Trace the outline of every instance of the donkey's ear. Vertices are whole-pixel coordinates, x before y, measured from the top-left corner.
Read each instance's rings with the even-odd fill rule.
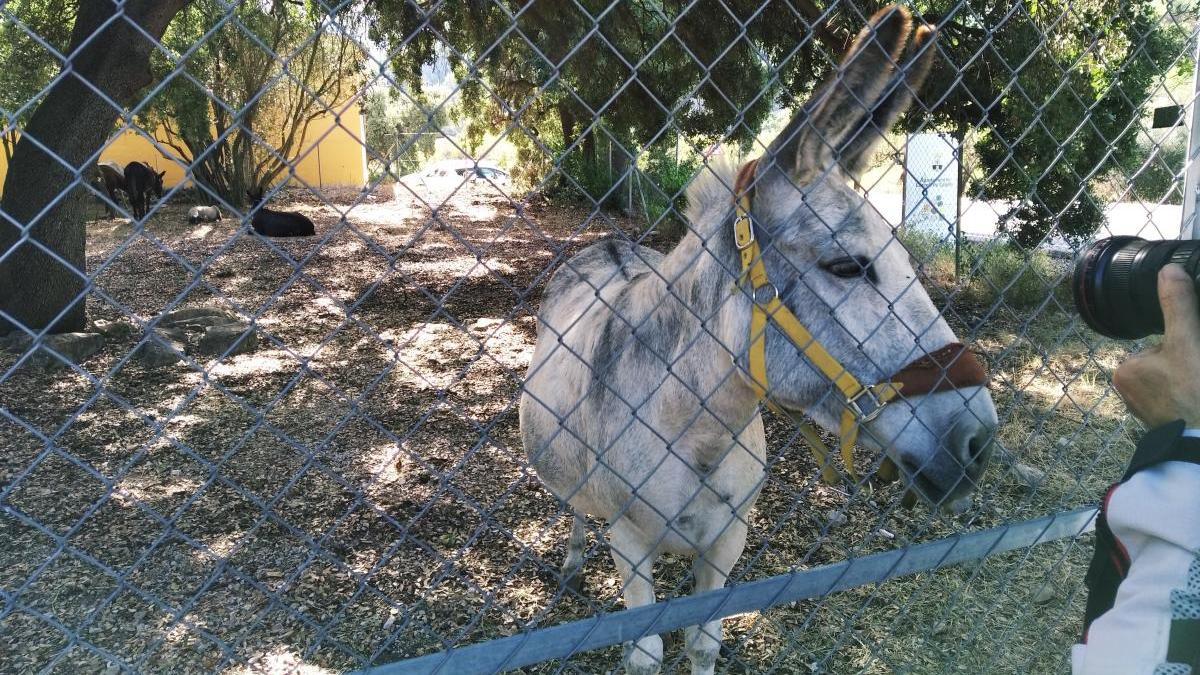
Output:
[[[899,71],[895,73],[885,90],[884,96],[874,108],[846,138],[841,149],[842,164],[852,176],[857,176],[866,168],[875,147],[893,125],[898,117],[908,108],[930,72],[937,50],[934,41],[937,33],[931,26],[922,24],[914,32]]]
[[[816,92],[811,99],[772,143],[767,153],[781,169],[791,168],[792,179],[801,184],[806,183],[834,166],[843,156],[846,143],[873,113],[883,99],[889,98],[889,85],[912,31],[911,13],[903,6],[889,5],[876,12],[855,39],[831,79]]]

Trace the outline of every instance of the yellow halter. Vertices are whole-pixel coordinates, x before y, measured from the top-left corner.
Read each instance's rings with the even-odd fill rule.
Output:
[[[736,246],[740,254],[743,281],[749,280],[752,300],[752,313],[750,325],[749,369],[752,385],[759,399],[777,413],[787,415],[771,398],[765,356],[765,338],[768,319],[772,321],[805,357],[836,385],[845,400],[840,426],[840,454],[847,473],[853,479],[857,479],[852,452],[858,438],[859,426],[874,419],[883,409],[885,405],[899,394],[902,383],[889,381],[866,387],[832,356],[779,298],[779,291],[770,280],[763,262],[761,250],[755,236],[750,214],[750,199],[747,188],[752,179],[757,159],[742,167],[735,189],[738,193],[733,227]],[[830,449],[822,440],[813,424],[804,422],[798,429],[810,445],[825,482],[831,484],[839,483],[838,473],[829,459]],[[881,478],[894,479],[897,473],[895,465],[886,457],[879,473]],[[875,408],[864,412],[860,402],[867,397]]]

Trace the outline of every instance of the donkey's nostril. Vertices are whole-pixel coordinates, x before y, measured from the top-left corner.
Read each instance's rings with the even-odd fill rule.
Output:
[[[971,437],[968,444],[968,456],[973,461],[978,460],[987,449],[988,443],[990,439],[990,434],[984,432]]]
[[[983,424],[976,420],[971,419],[958,421],[953,431],[951,440],[956,453],[965,463],[965,467],[986,462],[990,448],[994,429],[989,425]]]

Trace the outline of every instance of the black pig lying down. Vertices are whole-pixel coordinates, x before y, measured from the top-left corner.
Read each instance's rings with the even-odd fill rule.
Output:
[[[259,205],[263,202],[263,194],[261,188],[247,192],[252,213],[252,226],[255,232],[263,236],[278,237],[311,236],[315,235],[315,226],[310,219],[301,214],[289,212],[275,211]]]

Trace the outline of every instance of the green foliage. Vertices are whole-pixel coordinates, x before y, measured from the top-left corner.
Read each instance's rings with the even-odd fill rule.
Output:
[[[682,134],[700,144],[717,140],[742,142],[753,137],[773,106],[802,102],[836,61],[878,3],[839,2],[833,13],[826,2],[762,4],[759,0],[702,0],[696,3],[583,1],[581,11],[572,4],[500,1],[442,5],[429,17],[410,3],[373,4],[372,37],[388,45],[404,44],[392,63],[413,90],[420,90],[420,65],[434,62],[440,40],[463,56],[452,61],[472,124],[492,131],[517,123],[516,142],[538,149],[552,127],[568,148],[581,136],[580,159],[565,157],[570,174],[588,182],[588,193],[602,186],[593,121],[639,148],[665,132]],[[1088,237],[1103,219],[1093,189],[1095,180],[1137,153],[1133,121],[1140,115],[1149,91],[1185,50],[1186,29],[1197,16],[1196,0],[1171,3],[1167,14],[1161,0],[1049,0],[1015,5],[1005,0],[926,0],[913,7],[916,14],[940,18],[939,59],[917,106],[902,123],[910,130],[937,128],[972,134],[981,166],[971,190],[1015,205],[1004,222],[1015,243],[1032,247],[1054,231],[1072,240]]]
[[[433,105],[426,101],[414,101],[401,96],[396,91],[376,90],[369,93],[364,100],[365,133],[368,150],[368,166],[373,181],[385,175],[395,178],[417,171],[434,152],[440,130],[448,121],[449,116],[444,108]]]
[[[699,162],[693,158],[681,157],[677,159],[673,148],[659,144],[649,151],[645,160],[645,167],[641,173],[644,178],[642,182],[642,207],[646,220],[668,244],[673,244],[682,239],[689,229],[684,213],[687,204],[686,189],[700,168]]]
[[[940,276],[944,273],[952,275],[954,270],[953,250],[953,241],[926,231],[911,229],[901,229],[898,234],[901,242],[909,253],[915,267],[924,269],[929,276]]]
[[[467,58],[450,62],[462,85],[464,108],[486,118],[495,112],[479,108],[486,99],[498,102],[507,118],[510,111],[521,111],[521,123],[536,126],[545,118],[561,122],[569,145],[593,118],[593,111],[603,110],[604,123],[620,135],[640,139],[651,138],[668,124],[685,133],[722,137],[732,116],[744,113],[749,123],[734,134],[746,140],[769,110],[771,99],[758,94],[771,86],[768,69],[753,43],[740,39],[742,29],[717,0],[702,0],[682,10],[675,2],[619,3],[611,7],[607,0],[583,0],[581,9],[559,3],[532,3],[510,0],[484,3],[457,3],[437,9],[437,31],[426,30],[431,18],[400,3],[374,3],[371,37],[387,44],[406,44],[395,56],[393,66],[415,90],[420,88],[420,66],[433,60],[442,41]],[[725,3],[753,35],[772,36],[793,51],[804,20],[784,7],[770,7],[756,17],[760,2],[741,0]],[[788,65],[787,74],[800,69],[811,75],[811,61],[796,58]],[[811,47],[801,47],[801,53],[811,53]]]
[[[484,3],[446,3],[429,16],[410,3],[373,3],[367,10],[373,14],[370,37],[388,46],[405,45],[394,52],[392,68],[411,91],[422,90],[421,65],[435,63],[439,53],[451,52],[451,65],[461,85],[459,108],[468,119],[467,136],[478,140],[487,132],[509,130],[508,137],[523,157],[547,174],[556,164],[583,185],[580,198],[600,198],[611,185],[608,160],[598,154],[609,139],[600,126],[635,150],[668,129],[701,140],[751,140],[775,101],[773,94],[789,84],[810,89],[822,62],[814,43],[795,39],[805,33],[805,18],[778,2],[762,7],[758,0],[703,0],[685,5],[665,1],[611,3],[606,0],[561,3],[504,0]],[[542,176],[513,176],[524,184],[539,185]],[[782,63],[790,55],[774,79],[769,61]],[[575,149],[561,158],[546,155],[569,147]],[[743,29],[755,40],[742,39]]]
[[[914,265],[927,280],[942,291],[941,295],[953,298],[955,302],[985,308],[1001,305],[1013,310],[1026,310],[1042,304],[1050,293],[1059,293],[1061,302],[1069,302],[1062,282],[1064,267],[1043,250],[1031,250],[998,241],[981,242],[961,241],[959,255],[961,276],[955,279],[955,250],[953,241],[927,232],[905,230],[899,237],[913,260]]]
[[[1078,245],[1090,237],[1103,224],[1103,211],[1092,187],[1085,182],[1077,180],[1073,181],[1052,166],[1050,174],[1037,184],[1036,193],[1003,215],[999,223],[1000,231],[1009,235],[1014,243],[1023,248],[1032,249],[1044,242],[1052,233],[1057,222],[1057,231],[1069,242]]]
[[[0,110],[5,117],[0,138],[5,160],[10,160],[17,140],[18,131],[31,116],[43,91],[61,68],[61,62],[43,43],[61,54],[69,43],[78,3],[71,0],[11,0],[0,4],[3,13],[0,22]]]
[[[968,270],[968,281],[963,297],[966,302],[983,306],[990,306],[1000,302],[1009,309],[1025,310],[1035,307],[1046,301],[1047,296],[1057,288],[1063,273],[1061,265],[1055,262],[1045,251],[1024,249],[996,242],[978,245],[969,244],[965,247],[964,268]]]
[[[1121,198],[1134,198],[1152,204],[1164,203],[1182,204],[1182,180],[1181,173],[1186,163],[1187,136],[1183,127],[1155,136],[1141,135],[1136,152],[1123,157],[1119,169],[1113,173],[1111,180],[1119,185],[1128,185],[1132,195],[1122,193]]]
[[[190,165],[194,181],[233,205],[244,205],[246,191],[272,184],[314,139],[305,139],[310,123],[322,113],[343,103],[361,82],[362,54],[353,40],[339,34],[316,2],[241,3],[230,8],[218,0],[197,0],[175,16],[161,43],[171,55],[157,54],[153,65],[157,75],[168,83],[138,118],[142,128],[166,133],[166,143]],[[354,26],[355,14],[345,10],[337,18],[342,26]],[[183,68],[190,77],[171,76],[181,55],[187,53]]]
[[[945,98],[936,113],[961,129],[976,127],[982,131],[975,147],[985,171],[970,189],[1017,203],[1004,220],[1004,227],[1018,245],[1030,247],[1055,232],[1075,241],[1089,237],[1103,221],[1094,188],[1094,181],[1137,152],[1135,120],[1141,115],[1150,89],[1160,81],[1185,48],[1186,25],[1197,16],[1195,2],[1175,3],[1165,20],[1161,3],[1154,0],[1045,0],[1029,5],[974,0],[942,30],[941,44],[949,57],[938,64],[924,98],[932,102]],[[956,2],[950,0],[931,4],[934,14],[956,15]],[[911,126],[919,122],[910,114]]]
[[[578,201],[613,208],[619,205],[624,195],[620,194],[616,187],[623,175],[607,161],[590,161],[581,149],[577,148],[564,155],[560,167],[561,174],[551,190],[551,194],[565,197]]]
[[[616,161],[609,162],[609,152],[604,152],[601,161],[589,162],[580,147],[566,153],[551,195],[639,215],[649,227],[655,229],[664,244],[674,244],[686,234],[687,223],[683,213],[686,206],[686,190],[699,168],[699,162],[685,156],[676,159],[674,143],[669,138],[652,146],[641,153],[635,170],[619,160],[620,147],[615,145],[611,155]]]

